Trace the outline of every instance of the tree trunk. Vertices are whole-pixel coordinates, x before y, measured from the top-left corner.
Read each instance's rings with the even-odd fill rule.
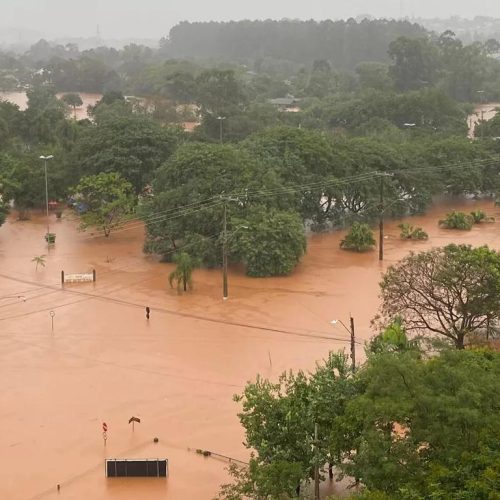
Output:
[[[455,340],[455,345],[457,350],[461,350],[465,349],[464,338],[465,340],[465,334],[458,334],[456,339]]]

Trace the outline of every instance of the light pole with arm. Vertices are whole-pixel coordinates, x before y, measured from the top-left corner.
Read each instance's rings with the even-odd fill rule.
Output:
[[[46,206],[46,211],[47,233],[47,241],[49,245],[49,236],[48,236],[50,232],[49,227],[49,212],[48,191],[48,187],[47,166],[47,160],[54,159],[53,155],[49,155],[47,156],[40,156],[40,159],[44,161],[45,180],[45,184]]]
[[[332,325],[336,325],[338,323],[349,333],[350,337],[350,346],[351,368],[354,373],[356,365],[355,346],[356,343],[355,336],[354,318],[350,314],[350,329],[345,325],[341,319],[335,319],[330,322]]]

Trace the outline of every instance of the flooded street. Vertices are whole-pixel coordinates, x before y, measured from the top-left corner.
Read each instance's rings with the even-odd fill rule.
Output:
[[[495,117],[497,113],[497,109],[500,108],[500,103],[496,103],[486,103],[478,105],[475,108],[473,114],[469,115],[467,122],[469,127],[468,137],[473,139],[475,127],[478,123],[483,120],[488,121]]]
[[[309,240],[308,253],[292,276],[284,278],[256,279],[246,277],[241,269],[232,269],[229,278],[229,301],[222,301],[222,271],[195,270],[193,292],[181,296],[168,287],[167,277],[172,265],[161,264],[142,253],[144,231],[141,226],[112,233],[110,239],[77,231],[71,216],[50,224],[57,237],[56,246],[47,253],[43,216],[22,223],[11,218],[0,230],[0,358],[0,447],[3,466],[0,472],[0,498],[16,499],[211,499],[226,479],[225,462],[197,455],[192,449],[202,448],[243,460],[248,458],[232,395],[258,374],[275,379],[285,369],[310,369],[331,350],[348,349],[348,332],[329,323],[333,318],[347,322],[350,312],[356,320],[356,335],[360,342],[371,337],[370,322],[378,308],[378,283],[385,268],[413,250],[418,251],[455,242],[500,247],[500,211],[491,201],[442,201],[425,215],[407,220],[429,232],[430,240],[422,242],[399,241],[398,220],[386,224],[385,263],[379,264],[377,250],[362,255],[338,250],[343,233],[313,235]],[[106,479],[103,474],[105,458],[169,458],[169,479]],[[480,207],[499,222],[475,226],[471,231],[451,231],[438,228],[437,221],[453,208],[468,211]],[[86,273],[96,269],[97,283],[60,286],[60,273]],[[46,254],[46,266],[36,269],[32,257]],[[108,440],[104,448],[101,430],[102,421],[108,423]],[[133,432],[128,422],[131,415],[142,419]],[[145,306],[151,307],[151,320],[145,319]],[[50,311],[55,313],[52,333]],[[359,345],[358,359],[365,357]]]
[[[83,102],[82,106],[76,108],[76,119],[80,120],[88,117],[87,109],[88,105],[93,106],[102,98],[102,94],[81,92],[77,92],[80,96]],[[26,109],[28,100],[26,93],[17,91],[9,92],[0,91],[0,101],[3,100],[16,104],[20,109],[22,111]],[[57,93],[57,96],[60,100],[64,94],[71,93],[69,92]],[[69,116],[74,117],[73,108],[70,108]]]

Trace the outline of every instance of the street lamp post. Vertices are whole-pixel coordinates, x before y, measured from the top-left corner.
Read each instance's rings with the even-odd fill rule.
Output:
[[[227,119],[226,118],[225,116],[218,116],[217,119],[219,122],[219,129],[220,134],[219,136],[220,142],[222,145],[223,139],[223,121]]]
[[[49,235],[50,231],[49,224],[49,209],[48,192],[48,188],[47,165],[47,160],[54,159],[53,155],[43,156],[43,155],[39,158],[44,161],[45,183],[46,206],[46,212],[47,232],[47,236],[46,234],[48,246],[50,246],[50,240]]]
[[[331,320],[331,324],[334,325],[338,323],[348,332],[350,336],[351,366],[352,371],[354,372],[356,367],[355,344],[356,342],[355,337],[355,333],[354,318],[350,314],[350,329],[345,325],[342,320],[338,319]]]

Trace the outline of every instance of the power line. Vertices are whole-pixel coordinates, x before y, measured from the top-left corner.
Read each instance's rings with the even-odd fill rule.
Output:
[[[254,325],[241,322],[225,320],[198,315],[190,313],[185,313],[161,307],[152,307],[150,310],[189,319],[194,319],[207,322],[250,329],[255,330],[294,336],[305,338],[311,338],[344,342],[347,338],[334,337],[327,335],[320,335],[303,333],[277,328]],[[144,305],[142,304],[113,297],[81,291],[63,289],[60,291],[85,297],[85,299],[56,306],[49,307],[9,317],[0,318],[0,321],[19,318],[58,308],[64,307],[90,299],[96,299],[127,306],[143,309]],[[3,274],[0,274],[1,277],[18,281],[23,281]],[[56,287],[49,285],[43,285],[48,289],[53,289]]]
[[[473,160],[470,164],[450,163],[437,166],[427,166],[393,170],[386,172],[372,171],[342,178],[318,181],[304,184],[278,187],[273,189],[245,190],[244,196],[266,197],[282,194],[291,194],[318,189],[326,189],[330,187],[341,187],[375,179],[388,173],[393,175],[400,174],[415,174],[427,172],[437,172],[451,168],[455,170],[463,170],[468,168],[493,166],[500,158],[490,158],[481,160]],[[114,234],[138,228],[147,225],[170,221],[178,218],[192,215],[201,211],[215,208],[222,205],[221,195],[217,195],[186,205],[155,212],[139,220],[135,219],[129,219],[130,223],[126,222],[113,231]],[[230,196],[239,196],[241,192],[233,192]],[[98,236],[92,235],[85,239],[92,239]]]

